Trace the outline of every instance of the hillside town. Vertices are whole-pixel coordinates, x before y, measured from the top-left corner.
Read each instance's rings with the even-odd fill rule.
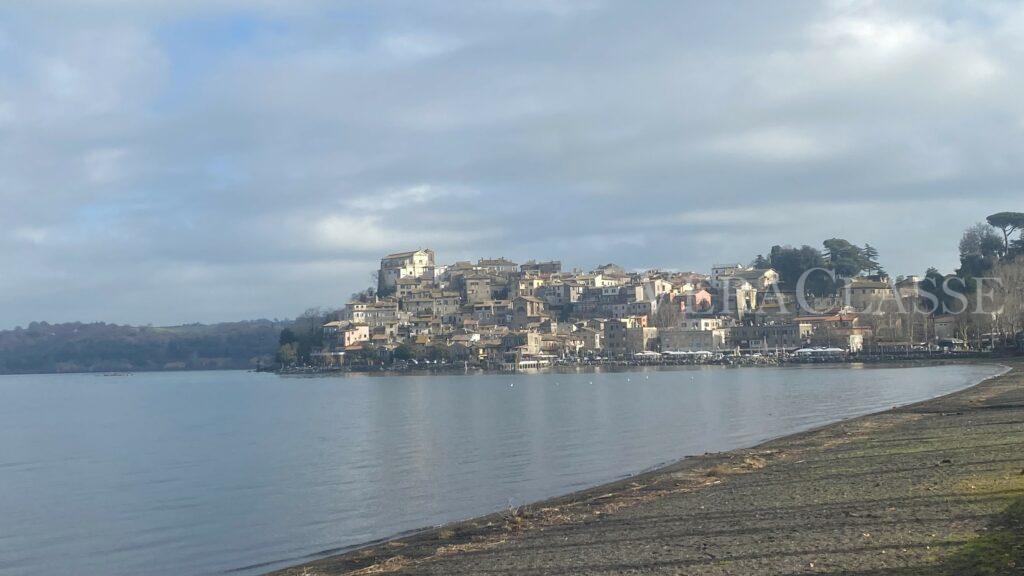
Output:
[[[724,356],[825,361],[858,355],[967,350],[972,339],[957,314],[915,313],[923,292],[921,277],[889,278],[878,266],[849,277],[837,277],[830,271],[833,288],[814,294],[780,282],[780,274],[761,258],[750,265],[731,263],[714,266],[708,273],[656,270],[628,271],[612,263],[588,271],[564,269],[560,261],[530,261],[519,263],[500,257],[441,264],[432,249],[424,248],[385,255],[376,274],[377,286],[355,296],[336,317],[323,324],[321,346],[310,355],[314,364],[325,369],[443,364],[506,370],[544,367],[558,364],[603,362],[654,363],[696,363]]]

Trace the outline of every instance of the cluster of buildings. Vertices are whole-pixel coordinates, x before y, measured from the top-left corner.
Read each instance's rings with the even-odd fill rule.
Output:
[[[323,363],[336,366],[412,361],[463,363],[493,368],[514,369],[582,359],[625,359],[719,353],[787,353],[811,347],[857,353],[887,329],[878,312],[886,301],[899,298],[900,290],[916,290],[916,278],[895,286],[884,278],[856,278],[843,293],[815,300],[812,312],[791,293],[781,291],[777,271],[738,265],[715,266],[709,274],[652,270],[632,273],[610,263],[589,271],[566,271],[558,261],[516,263],[501,257],[439,266],[431,249],[388,254],[381,260],[376,291],[370,290],[346,305],[341,318],[324,324],[324,346],[317,356]]]

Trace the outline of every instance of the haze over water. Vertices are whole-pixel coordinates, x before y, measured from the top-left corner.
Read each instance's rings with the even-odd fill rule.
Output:
[[[95,375],[0,376],[0,575],[73,573],[91,575],[258,573],[304,560],[319,552],[349,547],[404,531],[478,515],[613,480],[687,455],[737,448],[826,423],[952,392],[1002,371],[996,366],[946,366],[922,368],[699,368],[659,371],[575,374],[290,378],[242,372],[158,373],[114,377]]]

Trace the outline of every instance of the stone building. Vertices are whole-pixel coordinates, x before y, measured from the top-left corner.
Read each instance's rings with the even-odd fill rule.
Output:
[[[390,254],[382,258],[378,275],[378,293],[389,294],[395,291],[399,280],[403,278],[433,279],[435,266],[435,252],[430,249],[419,249],[419,250]]]

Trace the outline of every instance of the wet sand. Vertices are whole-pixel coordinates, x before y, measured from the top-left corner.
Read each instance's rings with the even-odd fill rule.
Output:
[[[692,458],[629,479],[517,509],[422,532],[273,573],[277,575],[390,574],[470,575],[579,574],[791,575],[800,574],[919,575],[1024,574],[1024,364],[1012,364],[1013,371],[951,395],[793,435],[750,448]]]

